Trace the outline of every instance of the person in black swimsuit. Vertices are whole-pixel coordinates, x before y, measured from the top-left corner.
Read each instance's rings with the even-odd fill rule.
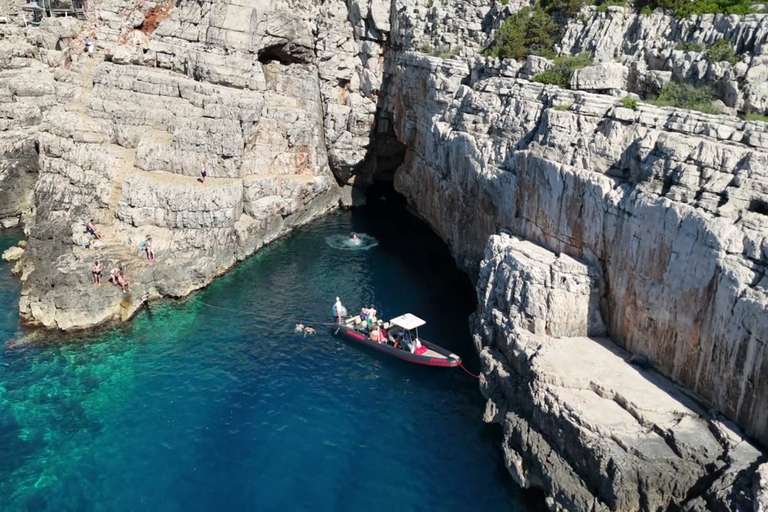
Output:
[[[103,265],[97,260],[94,264],[92,268],[93,283],[97,285],[101,285],[101,280]]]

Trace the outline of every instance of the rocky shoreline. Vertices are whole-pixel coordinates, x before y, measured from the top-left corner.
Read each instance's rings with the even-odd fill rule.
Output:
[[[586,8],[567,24],[556,52],[565,56],[589,50],[596,62],[573,73],[569,90],[530,81],[554,66],[553,60],[531,55],[523,62],[480,55],[502,20],[524,4],[471,0],[325,1],[318,5],[283,0],[262,4],[96,0],[87,19],[45,19],[38,27],[0,24],[0,156],[0,224],[23,225],[28,240],[9,254],[22,280],[21,316],[30,325],[68,331],[129,319],[147,300],[188,295],[275,239],[341,205],[361,204],[370,184],[391,183],[448,244],[459,266],[478,283],[478,311],[471,321],[485,376],[486,420],[503,425],[505,461],[512,476],[523,487],[543,488],[551,510],[766,510],[767,467],[754,442],[767,443],[768,237],[768,123],[737,118],[736,113],[768,109],[767,15],[673,17],[658,11],[644,16],[626,7]],[[721,87],[723,116],[638,102],[671,81]],[[132,289],[91,284],[91,265],[122,266]],[[738,62],[710,62],[700,47],[724,38],[739,52]],[[148,261],[140,246],[151,236],[158,261]],[[86,34],[96,43],[94,59],[81,50]],[[90,218],[104,238],[97,240],[85,230]]]

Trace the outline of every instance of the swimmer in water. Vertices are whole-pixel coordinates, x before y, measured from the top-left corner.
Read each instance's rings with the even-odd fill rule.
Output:
[[[307,326],[304,331],[305,335],[312,335],[316,334],[316,330],[311,326]]]
[[[359,240],[359,239],[358,235],[354,232],[352,232],[350,238],[352,240]]]
[[[295,330],[297,332],[303,332],[304,330],[304,326],[302,322],[300,321],[296,323]]]

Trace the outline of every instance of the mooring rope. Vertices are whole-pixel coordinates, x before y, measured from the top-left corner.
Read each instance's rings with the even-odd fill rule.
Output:
[[[459,364],[459,368],[460,366],[466,373],[482,382],[487,382],[486,378],[482,375],[476,375],[471,372],[465,368],[462,362],[460,360]]]

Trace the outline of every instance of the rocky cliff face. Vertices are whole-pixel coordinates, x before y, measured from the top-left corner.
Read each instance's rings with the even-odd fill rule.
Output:
[[[746,426],[760,439],[768,439],[768,412],[762,405],[768,397],[764,343],[766,336],[766,252],[764,238],[766,227],[766,124],[641,104],[636,111],[621,107],[611,96],[566,91],[512,78],[488,76],[490,70],[473,66],[478,78],[468,86],[469,66],[411,54],[400,57],[393,93],[397,133],[408,146],[405,163],[396,176],[396,184],[451,246],[460,264],[474,274],[487,236],[503,228],[552,250],[580,257],[601,268],[605,281],[602,307],[609,334],[628,350],[650,357],[658,367]]]
[[[616,96],[654,92],[671,80],[717,84],[726,112],[767,110],[765,44],[768,16],[707,16],[676,20],[659,12],[644,17],[615,6],[600,14],[589,8],[569,24],[557,51],[564,54],[591,50],[597,63],[572,75],[570,91],[529,81],[553,63],[538,57],[502,61],[478,56],[503,18],[524,4],[450,0],[222,2],[103,0],[95,3],[89,21],[47,20],[38,28],[0,25],[3,93],[0,180],[0,217],[11,223],[23,215],[30,243],[17,266],[22,276],[21,316],[30,323],[67,330],[130,317],[146,299],[189,294],[278,236],[343,202],[360,202],[365,185],[389,179],[450,246],[459,264],[478,282],[479,310],[473,325],[489,382],[487,419],[504,424],[507,466],[520,484],[544,488],[552,508],[596,510],[744,507],[765,501],[763,477],[751,479],[761,459],[732,425],[702,411],[701,403],[733,420],[762,442],[768,442],[767,376],[768,154],[768,124],[643,104],[625,109]],[[726,37],[742,55],[739,63],[708,62],[702,52],[676,49],[678,41],[707,44]],[[133,289],[90,285],[90,267],[95,258],[124,268]],[[633,369],[625,364],[631,353],[643,357],[658,373]],[[147,262],[138,245],[151,235],[159,261]],[[95,59],[82,54],[81,38],[87,34],[97,42]],[[91,217],[105,237],[97,241],[83,231]],[[692,390],[700,404],[680,394],[665,377]],[[488,238],[504,230],[520,240],[494,239],[486,253]],[[198,181],[201,162],[209,174],[204,184]]]
[[[26,322],[64,329],[80,328],[130,316],[146,300],[160,296],[182,296],[203,285],[264,244],[337,205],[339,191],[329,167],[323,134],[324,112],[314,55],[314,7],[305,3],[273,3],[256,6],[187,2],[143,7],[131,2],[96,2],[90,23],[67,22],[67,31],[46,19],[41,28],[8,34],[30,44],[37,33],[35,51],[48,51],[48,65],[36,64],[35,75],[15,73],[10,91],[15,126],[28,125],[12,148],[21,155],[37,152],[26,167],[4,163],[8,177],[21,173],[35,177],[33,215],[26,224],[30,243],[20,265],[24,282],[20,311]],[[114,266],[121,266],[132,285],[128,294],[111,285],[91,286],[90,266],[97,260],[103,261],[106,275]],[[93,59],[81,52],[81,37],[90,34],[99,50]],[[158,262],[148,262],[139,245],[151,235]],[[24,208],[28,194],[10,190],[19,200],[7,208],[12,215]],[[85,232],[85,225],[91,217],[104,238],[99,241]],[[208,171],[205,183],[199,181],[201,165]],[[17,106],[28,96],[28,110]],[[14,179],[15,187],[25,187],[22,180]]]

